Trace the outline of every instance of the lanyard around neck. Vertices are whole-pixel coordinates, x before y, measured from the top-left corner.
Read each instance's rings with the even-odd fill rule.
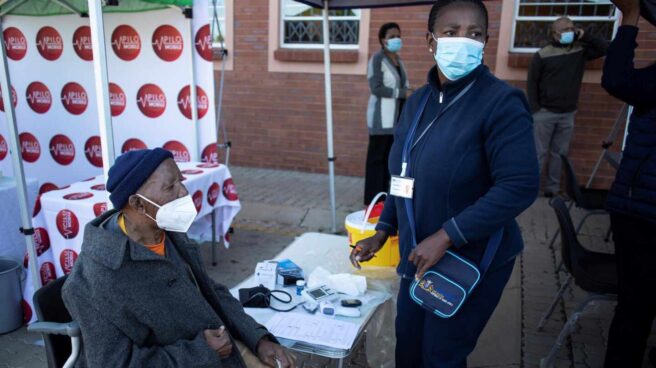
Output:
[[[431,93],[429,88],[426,89],[420,103],[420,106],[416,113],[412,124],[405,141],[402,156],[402,168],[400,176],[404,177],[409,174],[408,163],[409,154],[430,129],[439,118],[461,98],[469,91],[476,81],[475,80],[471,82],[461,91],[442,109],[438,113],[420,135],[418,139],[413,143],[414,138],[420,121],[429,99]]]

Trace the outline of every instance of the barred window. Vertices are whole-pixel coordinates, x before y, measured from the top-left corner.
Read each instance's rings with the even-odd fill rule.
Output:
[[[619,13],[609,0],[516,0],[515,7],[515,21],[513,27],[513,39],[511,51],[520,52],[534,52],[552,41],[551,24],[561,16],[568,16],[577,27],[581,28],[587,33],[610,41],[614,36],[618,23]]]
[[[290,0],[281,0],[281,46],[287,48],[323,48],[322,9],[315,8]],[[331,49],[358,49],[361,10],[355,9],[351,10],[329,10],[329,28]]]
[[[218,48],[223,48],[226,35],[226,11],[225,0],[209,0],[210,12],[210,17],[209,21],[211,30],[213,43],[213,47]],[[216,11],[217,16],[220,27],[220,33],[214,21],[214,11]]]

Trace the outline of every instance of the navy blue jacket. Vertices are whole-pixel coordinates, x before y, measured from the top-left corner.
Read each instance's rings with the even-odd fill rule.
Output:
[[[634,106],[634,111],[630,118],[628,133],[621,163],[610,191],[607,202],[607,210],[645,219],[656,223],[656,63],[644,69],[635,69],[633,63],[638,28],[631,26],[621,26],[618,31],[608,50],[603,72],[602,85],[610,94],[627,103]]]
[[[539,189],[539,174],[533,134],[532,119],[524,93],[493,76],[485,65],[481,65],[467,76],[457,81],[445,84],[444,89],[440,84],[435,66],[429,72],[428,83],[409,98],[400,117],[389,159],[389,168],[392,175],[400,175],[402,150],[409,129],[425,89],[430,89],[431,96],[419,124],[415,140],[419,137],[432,119],[465,87],[475,80],[469,91],[442,115],[411,152],[410,162],[415,183],[413,199],[418,243],[443,227],[451,239],[457,252],[475,262],[480,262],[489,237],[501,227],[505,227],[505,234],[490,269],[504,264],[515,257],[524,248],[520,230],[514,219],[534,202]],[[393,235],[399,230],[401,254],[402,258],[398,271],[405,277],[413,277],[417,269],[407,260],[412,248],[407,215],[403,199],[391,196],[387,200],[377,228]]]

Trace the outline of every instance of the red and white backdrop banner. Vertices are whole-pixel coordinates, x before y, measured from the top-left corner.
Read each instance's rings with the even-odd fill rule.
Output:
[[[37,200],[34,211],[35,241],[37,252],[40,278],[43,284],[70,273],[81,250],[84,233],[84,225],[106,211],[109,195],[105,190],[104,178],[100,175],[44,194]],[[239,196],[228,168],[224,165],[212,163],[183,162],[177,163],[184,177],[183,182],[193,199],[199,214],[188,232],[189,237],[205,239],[211,238],[211,223],[213,210],[215,214],[217,234],[227,234],[230,224],[240,209]],[[25,322],[34,322],[32,303],[33,287],[30,273],[28,271],[23,293]],[[24,264],[26,268],[29,261],[27,255]]]
[[[177,161],[204,161],[216,157],[215,140],[216,136],[212,55],[207,2],[200,1],[194,6],[193,36],[188,21],[179,9],[170,9],[139,13],[104,14],[105,23],[110,99],[116,153],[143,148],[163,147],[173,152]],[[9,60],[13,101],[16,109],[21,151],[27,177],[35,177],[45,188],[61,187],[100,173],[102,165],[93,71],[90,30],[87,18],[71,15],[42,17],[7,16],[3,18],[5,43]],[[0,170],[7,175],[12,175],[5,114],[0,114]],[[191,61],[190,52],[194,54],[196,77],[199,125],[198,131],[192,122],[190,97]],[[4,104],[0,103],[0,110],[4,111]]]

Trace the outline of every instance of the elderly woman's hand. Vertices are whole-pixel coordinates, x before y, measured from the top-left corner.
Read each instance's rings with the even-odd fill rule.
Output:
[[[622,25],[629,25],[636,26],[640,15],[640,0],[610,0],[622,13]]]
[[[426,272],[442,258],[446,251],[452,244],[448,235],[442,228],[439,231],[423,240],[411,253],[409,257],[409,261],[413,262],[417,268],[417,272],[415,276],[418,279],[422,277]]]

